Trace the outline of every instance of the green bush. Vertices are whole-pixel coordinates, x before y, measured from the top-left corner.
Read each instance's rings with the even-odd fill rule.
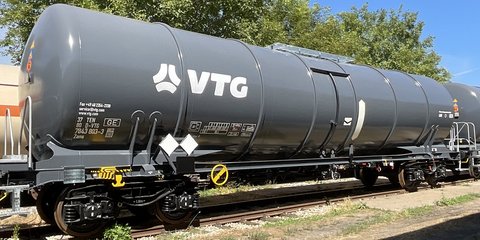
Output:
[[[127,225],[124,225],[116,224],[111,227],[105,230],[104,234],[103,235],[103,239],[108,240],[132,240],[131,233],[131,227]]]
[[[13,231],[12,239],[14,240],[18,240],[20,239],[19,236],[20,227],[19,225],[15,225]]]

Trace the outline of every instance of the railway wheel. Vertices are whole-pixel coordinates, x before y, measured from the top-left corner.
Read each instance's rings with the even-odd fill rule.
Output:
[[[389,174],[388,177],[389,182],[394,186],[398,187],[400,186],[399,179],[397,174]]]
[[[420,186],[420,182],[418,181],[413,181],[413,182],[409,180],[405,173],[406,173],[405,168],[403,167],[401,167],[398,176],[399,182],[401,187],[405,189],[406,191],[411,192],[416,192],[418,189],[419,184]]]
[[[479,179],[480,177],[480,170],[476,162],[479,161],[475,158],[470,158],[469,161],[469,172],[470,176],[476,179]]]
[[[425,178],[426,182],[428,183],[431,188],[437,188],[441,186],[438,183],[438,178],[435,177],[435,174],[428,174],[430,175],[426,175]]]
[[[162,210],[162,201],[157,201],[157,203],[155,203],[155,209],[154,207],[155,216],[161,221],[166,224],[175,225],[185,225],[185,223],[187,223],[191,221],[193,213],[191,210],[180,210],[176,211],[168,212]]]
[[[53,186],[46,186],[41,189],[38,193],[36,201],[36,208],[40,218],[48,224],[53,224],[55,223],[54,214],[55,208],[55,204],[57,200],[58,195],[60,194],[58,190]]]
[[[54,215],[55,222],[59,229],[63,232],[72,236],[80,238],[89,238],[93,236],[97,236],[102,233],[107,223],[106,221],[91,221],[79,223],[75,223],[67,224],[64,218],[66,213],[64,207],[66,203],[66,198],[70,189],[71,188],[65,188],[62,192],[57,199]]]
[[[371,168],[360,168],[359,171],[359,178],[364,186],[367,187],[372,187],[376,182],[378,178],[378,173],[375,169]]]

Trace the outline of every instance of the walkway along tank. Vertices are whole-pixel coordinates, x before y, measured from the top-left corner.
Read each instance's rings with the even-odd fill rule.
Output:
[[[54,5],[44,11],[31,33],[21,62],[20,91],[24,122],[29,151],[28,155],[6,155],[0,162],[1,184],[6,185],[24,183],[38,194],[37,208],[44,221],[57,224],[63,232],[84,238],[101,232],[108,220],[115,218],[120,206],[125,206],[135,213],[150,207],[166,225],[183,226],[191,224],[198,206],[197,189],[210,181],[209,177],[217,183],[220,174],[214,170],[221,165],[221,174],[228,171],[263,172],[299,170],[325,177],[339,177],[338,169],[351,169],[366,186],[372,186],[380,174],[410,191],[415,191],[420,182],[426,181],[433,186],[446,175],[446,169],[457,171],[467,169],[476,177],[478,156],[476,140],[459,143],[464,134],[451,126],[461,124],[458,119],[475,129],[479,123],[477,105],[454,102],[452,95],[444,86],[427,77],[353,64],[344,58],[282,44],[263,47],[248,45],[238,40],[217,38],[173,28],[161,23],[156,24],[143,22],[64,5]],[[462,159],[467,165],[457,165]]]

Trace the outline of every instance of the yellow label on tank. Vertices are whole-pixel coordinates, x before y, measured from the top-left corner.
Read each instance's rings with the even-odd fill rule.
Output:
[[[102,179],[109,180],[113,181],[112,186],[115,187],[122,187],[126,184],[123,180],[123,173],[130,172],[131,172],[131,169],[117,169],[116,167],[110,166],[112,167],[103,167],[101,168],[97,171],[92,171],[91,173],[95,174],[96,172],[98,179]]]

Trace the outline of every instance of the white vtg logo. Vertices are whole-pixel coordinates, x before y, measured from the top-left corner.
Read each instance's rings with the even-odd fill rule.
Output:
[[[246,98],[248,91],[248,86],[246,86],[247,80],[245,77],[233,77],[230,75],[206,72],[202,72],[199,78],[196,70],[188,69],[187,71],[192,93],[195,94],[202,94],[204,91],[209,81],[215,82],[215,89],[214,96],[223,96],[225,87],[225,85],[229,84],[229,89],[232,96],[236,98]],[[161,64],[159,72],[153,76],[153,80],[156,85],[157,92],[166,91],[174,94],[182,80],[177,76],[175,65],[169,64]],[[167,74],[171,82],[165,81]]]

